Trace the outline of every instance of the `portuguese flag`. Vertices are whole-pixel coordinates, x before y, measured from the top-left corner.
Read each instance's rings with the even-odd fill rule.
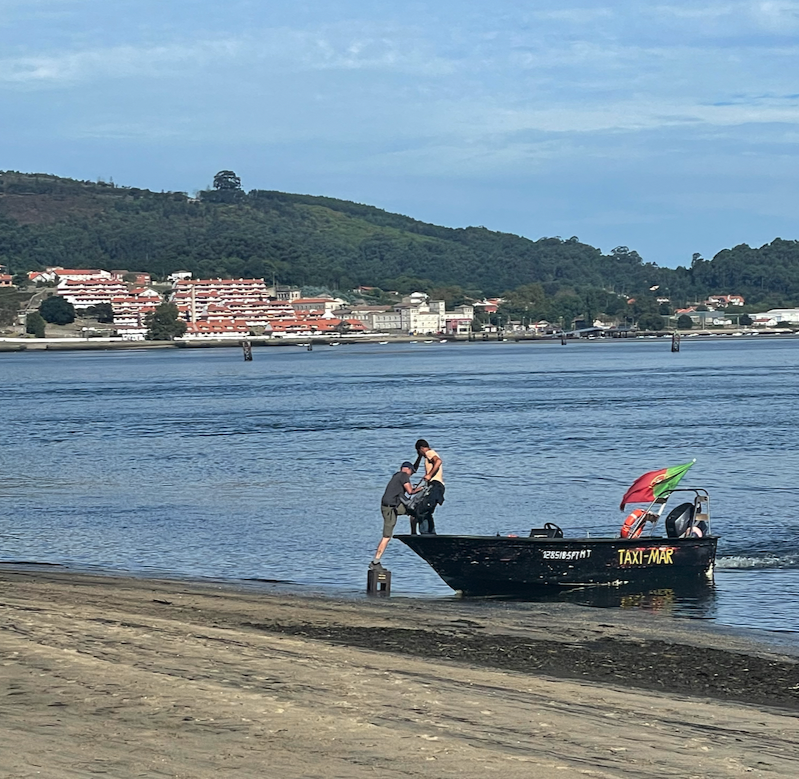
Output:
[[[622,511],[627,503],[651,503],[657,498],[673,490],[690,467],[694,464],[695,460],[685,464],[646,473],[637,479],[627,491],[622,499],[620,507]]]

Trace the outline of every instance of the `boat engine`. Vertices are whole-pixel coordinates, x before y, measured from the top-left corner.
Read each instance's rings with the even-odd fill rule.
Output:
[[[685,502],[679,505],[672,510],[668,515],[665,521],[665,525],[667,536],[671,538],[679,538],[688,535],[693,525],[695,509],[694,503]]]

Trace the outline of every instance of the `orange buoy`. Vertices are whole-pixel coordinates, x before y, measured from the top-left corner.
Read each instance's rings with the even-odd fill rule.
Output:
[[[637,538],[642,534],[644,523],[642,522],[638,523],[647,512],[642,509],[634,509],[625,520],[620,530],[620,538]],[[638,526],[636,527],[637,522]]]

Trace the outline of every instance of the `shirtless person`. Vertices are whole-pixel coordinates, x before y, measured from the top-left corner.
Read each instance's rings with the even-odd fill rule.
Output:
[[[443,477],[443,462],[437,453],[432,449],[427,441],[419,438],[415,445],[418,456],[413,470],[418,469],[420,463],[424,459],[425,469],[424,482],[429,485],[430,489],[422,504],[417,511],[417,518],[420,534],[435,534],[435,528],[433,514],[437,505],[443,503],[445,488]]]

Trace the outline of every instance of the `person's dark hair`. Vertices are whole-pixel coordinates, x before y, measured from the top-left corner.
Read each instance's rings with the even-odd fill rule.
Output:
[[[415,449],[418,451],[420,447],[430,448],[428,442],[424,439],[418,439],[415,445]]]

